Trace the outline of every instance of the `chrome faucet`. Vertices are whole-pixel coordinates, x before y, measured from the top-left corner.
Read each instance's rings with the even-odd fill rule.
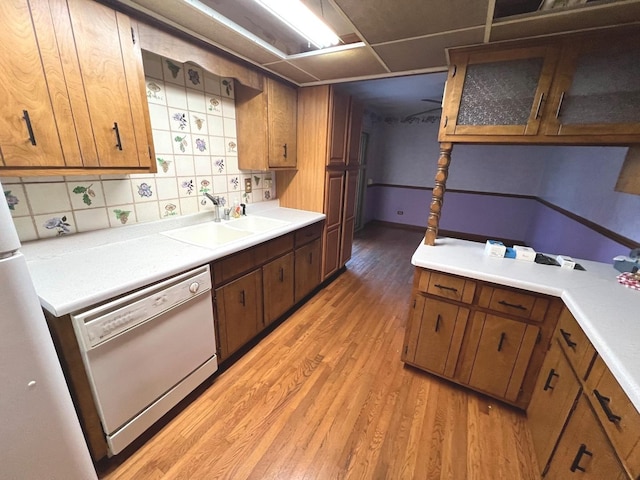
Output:
[[[221,197],[217,196],[213,196],[208,193],[205,192],[204,195],[211,200],[214,206],[214,217],[213,221],[216,222],[221,222],[219,208],[222,202],[221,201]]]

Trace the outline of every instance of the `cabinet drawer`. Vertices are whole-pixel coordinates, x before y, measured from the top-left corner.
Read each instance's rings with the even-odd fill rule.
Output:
[[[320,222],[313,224],[296,231],[295,234],[295,247],[297,248],[308,243],[321,236],[323,228],[323,222]]]
[[[633,478],[639,478],[640,474],[640,415],[605,364],[601,357],[597,357],[586,383],[587,394],[596,413],[617,452]]]
[[[433,272],[419,268],[416,271],[415,283],[416,288],[420,291],[448,299],[468,303],[472,303],[476,287],[476,283],[473,281],[447,274]]]
[[[290,233],[273,239],[259,246],[264,248],[264,256],[263,258],[258,257],[259,261],[268,261],[293,250],[294,240],[294,234]],[[263,252],[258,252],[260,256]]]
[[[255,268],[257,263],[256,258],[256,248],[251,248],[223,258],[213,263],[214,280],[214,284],[218,286],[234,278],[243,273]]]
[[[579,378],[584,380],[587,376],[596,351],[568,309],[564,308],[561,313],[555,335],[563,349],[576,373]]]
[[[493,287],[483,286],[478,303],[480,307],[487,308],[499,312],[528,319],[535,321],[542,322],[546,313],[549,303],[548,299],[540,297],[527,293]]]

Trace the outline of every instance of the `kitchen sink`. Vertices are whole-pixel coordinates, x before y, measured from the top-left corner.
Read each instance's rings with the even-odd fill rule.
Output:
[[[234,219],[225,225],[231,227],[246,230],[256,233],[264,232],[275,228],[282,227],[289,224],[291,222],[264,217],[256,216],[246,216],[238,219]]]
[[[247,216],[222,223],[208,222],[166,231],[161,233],[165,236],[191,244],[204,247],[217,247],[242,238],[287,225],[291,222],[286,221],[257,216]]]
[[[207,222],[163,232],[160,232],[165,236],[191,244],[204,247],[216,247],[254,234],[254,232],[237,228],[232,228],[226,225],[211,222]]]

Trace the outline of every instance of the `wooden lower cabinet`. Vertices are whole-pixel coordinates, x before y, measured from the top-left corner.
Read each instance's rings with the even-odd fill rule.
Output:
[[[581,391],[581,387],[560,347],[554,339],[548,352],[540,372],[527,413],[534,448],[541,472],[545,470],[560,435],[578,396]]]
[[[468,309],[449,303],[429,298],[419,294],[415,298],[411,322],[412,328],[409,332],[409,338],[403,354],[405,361],[409,361],[415,365],[443,376],[453,377],[469,313]]]
[[[291,252],[268,263],[262,267],[263,288],[264,298],[264,324],[269,325],[290,309],[294,304],[294,253]]]
[[[539,331],[538,327],[495,315],[489,315],[477,312],[474,316],[471,337],[478,335],[473,364],[468,381],[468,385],[487,393],[512,401],[516,400],[538,336]],[[470,345],[473,349],[474,341]]]
[[[321,249],[321,239],[317,237],[314,241],[295,249],[294,267],[295,275],[294,297],[296,303],[300,301],[320,284]]]
[[[591,480],[624,480],[628,478],[592,409],[586,397],[580,395],[577,405],[568,422],[565,430],[560,439],[555,453],[544,478],[550,480],[566,480],[570,479]]]
[[[263,305],[262,270],[258,269],[233,281],[222,287],[215,289],[215,294],[217,310],[217,318],[220,340],[220,350],[218,354],[221,360],[227,358],[255,336],[263,326]]]

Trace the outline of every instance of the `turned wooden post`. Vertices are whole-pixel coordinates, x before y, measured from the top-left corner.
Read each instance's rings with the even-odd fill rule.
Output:
[[[435,245],[436,238],[438,233],[439,223],[448,174],[453,144],[448,142],[444,142],[440,144],[440,156],[437,164],[438,168],[435,178],[435,184],[432,195],[432,200],[430,206],[430,213],[428,219],[428,223],[424,243],[431,246]]]

